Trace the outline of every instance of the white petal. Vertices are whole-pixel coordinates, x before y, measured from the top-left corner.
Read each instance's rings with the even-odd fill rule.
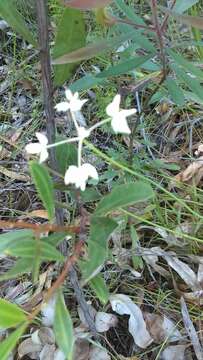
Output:
[[[64,181],[66,185],[71,184],[69,183],[75,184],[78,178],[78,167],[77,167],[73,165],[70,165],[65,174]]]
[[[37,132],[36,131],[36,136],[39,141],[40,144],[46,147],[47,143],[48,145],[48,140],[46,136],[44,134]]]
[[[115,133],[119,133],[130,134],[131,132],[131,131],[128,125],[126,118],[122,116],[116,116],[118,117],[113,117],[112,122],[111,120],[111,125]]]
[[[58,104],[55,106],[55,109],[60,112],[61,111],[66,111],[70,109],[70,106],[68,102],[62,102]]]
[[[120,113],[123,117],[127,117],[132,115],[136,113],[138,111],[134,108],[130,109],[123,110],[123,108],[120,112]]]
[[[79,99],[74,99],[70,101],[70,110],[74,112],[79,111],[80,111],[82,107],[84,104],[85,103],[89,100],[85,99],[81,100]]]
[[[31,144],[27,144],[25,148],[26,152],[30,154],[39,154],[41,151],[41,145],[38,143],[29,143]]]
[[[39,162],[41,163],[45,161],[46,159],[47,161],[47,159],[49,155],[49,154],[46,148],[42,148],[41,150]]]
[[[77,92],[74,94],[72,93],[70,89],[66,89],[65,92],[66,97],[68,101],[71,101],[76,94],[76,97],[78,97],[78,93]]]
[[[106,112],[108,116],[113,116],[119,112],[119,108],[121,99],[121,97],[118,93],[114,98],[112,102],[106,107]]]
[[[98,173],[95,167],[92,165],[88,163],[84,164],[81,166],[82,170],[86,173],[84,174],[87,174],[87,176],[92,178],[98,180],[99,176],[98,178]]]
[[[89,130],[84,128],[85,127],[79,127],[77,131],[78,133],[78,137],[82,139],[83,139],[87,138],[90,134],[90,131]]]

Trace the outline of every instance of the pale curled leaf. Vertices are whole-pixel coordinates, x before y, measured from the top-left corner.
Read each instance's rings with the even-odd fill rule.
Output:
[[[185,360],[185,350],[187,346],[188,345],[172,345],[174,346],[169,346],[164,349],[160,356],[160,360]]]
[[[29,338],[22,341],[18,347],[18,355],[20,359],[26,355],[28,355],[34,353],[39,353],[41,351],[42,347],[42,345],[41,344],[37,344],[33,342],[31,338]]]
[[[193,184],[197,186],[201,180],[203,176],[203,156],[200,156],[200,157],[189,165],[186,169],[182,171],[174,177],[170,184],[170,189],[178,184],[178,182],[181,182],[189,184]]]
[[[95,317],[95,326],[97,331],[100,332],[104,332],[108,331],[111,327],[115,327],[117,325],[118,321],[117,317],[115,315],[103,312],[97,312],[96,316]]]
[[[195,352],[196,356],[198,360],[202,360],[203,358],[203,349],[200,343],[200,341],[196,330],[190,318],[189,312],[188,311],[187,306],[183,297],[182,296],[180,301],[181,303],[181,309],[183,320],[183,324],[184,322],[185,329],[190,339]]]
[[[106,350],[104,349],[98,348],[100,347],[93,346],[90,351],[89,360],[111,360],[111,359]]]
[[[119,314],[122,315],[127,314],[125,315],[130,315],[129,320],[129,331],[133,337],[135,344],[141,348],[145,348],[150,345],[153,341],[153,340],[148,331],[147,332],[146,324],[144,320],[143,315],[139,307],[135,304],[132,301],[127,295],[121,294],[117,294],[110,296],[110,302],[113,310]]]
[[[145,323],[146,321],[147,328],[151,336],[156,343],[160,343],[165,340],[167,340],[167,342],[172,342],[177,341],[182,339],[182,335],[176,327],[175,323],[170,319],[164,315],[164,316],[158,315],[160,314],[150,313],[144,313]]]

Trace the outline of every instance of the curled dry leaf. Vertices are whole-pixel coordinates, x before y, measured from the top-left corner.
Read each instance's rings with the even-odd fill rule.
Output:
[[[153,342],[153,340],[147,330],[145,321],[144,320],[143,315],[139,307],[135,304],[132,301],[127,295],[121,294],[116,294],[111,296],[110,295],[110,300],[112,308],[114,311],[121,315],[125,314],[130,316],[129,319],[129,331],[133,337],[135,344],[141,348],[145,348]]]
[[[70,7],[83,10],[89,10],[97,8],[101,8],[107,6],[113,0],[64,0],[62,1],[64,5]]]
[[[46,344],[43,348],[39,355],[39,360],[54,360],[55,345],[52,345]]]
[[[111,360],[111,359],[106,350],[104,349],[98,348],[100,347],[93,346],[90,351],[90,353],[89,360]]]
[[[185,360],[185,350],[187,346],[188,345],[176,345],[172,346],[169,346],[166,348],[164,350],[161,354],[160,360]]]
[[[182,296],[181,301],[181,309],[183,320],[183,324],[184,322],[185,329],[190,339],[195,352],[196,356],[198,360],[202,360],[203,358],[203,349],[200,343],[198,335],[192,322],[190,318],[186,303],[185,302],[184,298]]]
[[[200,182],[203,176],[203,156],[200,156],[197,160],[193,162],[184,170],[175,176],[170,185],[170,188],[174,187],[179,182],[183,182],[188,184],[192,184],[197,186]]]
[[[96,329],[98,332],[104,332],[108,331],[111,327],[115,327],[117,325],[118,321],[117,317],[115,315],[103,312],[98,312],[96,315],[95,319],[95,323]]]
[[[18,354],[19,358],[21,358],[26,355],[29,355],[31,359],[36,359],[38,358],[38,354],[42,349],[42,345],[40,344],[36,344],[31,340],[33,339],[29,338],[21,342],[19,346],[18,347]]]
[[[88,360],[89,358],[90,346],[88,341],[84,339],[77,339],[75,343],[74,352],[74,360]]]
[[[31,335],[31,340],[32,338],[33,343],[38,344],[44,345],[49,344],[51,345],[55,343],[55,337],[54,333],[52,329],[48,327],[41,327],[41,328],[37,330]]]
[[[147,328],[151,336],[156,343],[160,343],[165,340],[169,342],[177,341],[183,338],[181,334],[172,320],[171,320],[165,316],[161,316],[157,314],[149,313],[144,313],[145,323],[146,321]]]
[[[141,249],[143,254],[143,256],[142,256],[146,263],[152,267],[155,271],[159,273],[163,276],[167,278],[170,277],[170,273],[161,266],[157,264],[158,260],[158,257],[159,253],[157,253],[157,248],[155,247],[150,249],[144,248]]]

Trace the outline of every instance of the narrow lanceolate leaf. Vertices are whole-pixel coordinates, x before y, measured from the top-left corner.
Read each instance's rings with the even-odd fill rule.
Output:
[[[184,15],[180,15],[175,12],[164,7],[160,6],[161,10],[165,13],[170,15],[175,18],[175,19],[183,24],[191,26],[195,28],[202,29],[203,29],[203,19],[202,17],[194,16]]]
[[[95,214],[97,216],[103,216],[121,207],[127,206],[135,203],[140,202],[146,201],[153,197],[154,193],[150,185],[141,181],[137,181],[137,182],[125,184],[116,186],[111,192],[111,193],[103,197],[103,198],[99,203],[96,209]]]
[[[48,171],[43,165],[33,161],[30,164],[30,169],[33,180],[39,195],[39,196],[43,203],[48,213],[49,219],[52,220],[54,216],[55,211],[54,206],[54,192],[53,183]]]
[[[192,62],[187,60],[181,55],[174,51],[170,49],[167,49],[168,54],[174,59],[176,63],[177,63],[190,73],[194,75],[196,77],[203,80],[203,71],[196,67]]]
[[[107,257],[108,241],[110,236],[117,226],[118,226],[116,222],[111,219],[104,217],[92,217],[90,227],[90,237],[88,241],[88,261],[80,261],[80,265],[85,282],[89,281],[92,278],[100,271]]]
[[[1,234],[0,237],[0,253],[3,253],[6,248],[11,245],[16,243],[20,244],[21,241],[26,239],[29,240],[33,239],[34,235],[32,230],[17,230],[15,231],[10,231],[6,233]]]
[[[21,323],[27,319],[26,316],[22,310],[16,305],[9,302],[5,300],[0,298],[0,328],[9,328]]]
[[[194,5],[200,1],[198,0],[177,0],[174,7],[173,6],[173,11],[176,13],[181,14],[190,8]]]
[[[10,334],[5,340],[1,342],[0,347],[0,359],[3,360],[8,360],[9,356],[16,345],[21,336],[24,332],[28,324],[26,323],[24,323],[17,329]]]
[[[108,5],[112,0],[66,0],[62,3],[66,6],[82,10],[90,10],[92,9],[104,7]]]
[[[63,352],[67,360],[72,360],[73,358],[74,344],[75,340],[73,327],[71,318],[67,308],[65,304],[63,296],[61,291],[59,291],[57,297],[55,308],[54,327],[54,331],[56,339],[57,344],[62,352]]]
[[[30,261],[30,258],[23,258],[18,260],[17,260],[14,266],[8,271],[4,274],[0,276],[0,281],[3,281],[16,278],[20,275],[30,272],[32,269],[32,261]]]
[[[29,242],[27,241],[22,241],[20,244],[16,244],[12,246],[7,248],[5,252],[8,255],[15,256],[19,256],[23,258],[28,258],[33,259],[33,254],[36,254],[36,256],[39,256],[41,260],[58,261],[64,261],[64,256],[53,246],[41,240],[39,244],[37,242],[40,240],[30,240]],[[36,251],[38,251],[37,255]]]
[[[176,65],[171,65],[171,66],[176,73],[179,80],[185,84],[188,88],[192,90],[192,92],[198,96],[202,101],[203,99],[203,88],[199,81],[197,79],[192,76],[187,74],[184,70]]]
[[[58,27],[57,32],[55,43],[53,51],[53,59],[60,57],[81,47],[85,45],[86,38],[85,25],[83,14],[78,10],[66,8],[63,13],[61,20]],[[74,69],[77,64],[72,64],[76,61],[72,60],[67,64],[58,66],[54,66],[54,81],[56,85],[60,85],[64,83],[68,79],[72,76]]]
[[[172,101],[177,105],[179,106],[183,106],[185,101],[184,94],[180,87],[177,85],[175,80],[171,78],[168,78],[165,82],[166,85]]]
[[[101,302],[101,303],[105,305],[108,301],[110,296],[108,288],[104,280],[100,274],[94,277],[94,278],[90,280],[89,284],[92,289],[98,298]]]
[[[8,24],[26,40],[34,46],[37,47],[37,43],[34,38],[27,25],[23,17],[17,10],[15,2],[12,0],[0,0],[0,16],[8,22]]]

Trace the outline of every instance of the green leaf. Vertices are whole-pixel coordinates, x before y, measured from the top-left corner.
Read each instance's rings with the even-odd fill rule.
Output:
[[[203,71],[198,68],[192,63],[184,58],[184,57],[179,54],[175,52],[170,49],[167,50],[168,53],[175,61],[177,63],[187,70],[187,71],[191,73],[200,79],[202,79],[203,81]]]
[[[200,1],[198,0],[176,0],[175,6],[173,7],[173,11],[179,14],[181,14],[190,8],[194,5]]]
[[[175,19],[183,24],[185,24],[194,27],[194,28],[203,29],[203,18],[198,16],[180,15],[177,13],[169,9],[162,6],[160,6],[160,9],[165,13],[170,15],[175,18]]]
[[[123,0],[115,0],[115,2],[119,9],[131,20],[136,23],[140,25],[145,25],[145,23],[142,19],[142,18],[136,15],[134,7],[131,7],[127,5],[126,4]]]
[[[63,241],[68,234],[64,232],[65,233],[56,233],[52,234],[47,237],[43,237],[42,240],[44,242],[48,243],[48,244],[53,246],[55,247],[62,241]]]
[[[66,143],[68,144],[63,144],[59,146],[56,147],[56,156],[59,172],[64,176],[67,169],[70,165],[77,165],[77,149],[75,145],[70,143]],[[58,137],[56,142],[61,141],[66,139],[68,138],[62,137]]]
[[[12,0],[0,0],[0,16],[5,19],[12,28],[21,35],[21,36],[35,47],[37,47],[37,43],[34,38],[32,34],[29,30],[27,25],[22,15],[17,11],[15,2]]]
[[[192,77],[186,74],[186,72],[176,65],[176,67],[173,63],[171,66],[176,73],[179,80],[185,83],[187,87],[191,89],[193,93],[197,95],[202,101],[203,99],[203,88],[200,84],[200,83],[196,78],[192,78]]]
[[[27,318],[25,314],[18,306],[7,301],[1,298],[0,299],[0,328],[4,329],[7,328],[13,327],[17,325],[22,322],[27,320]]]
[[[103,305],[106,305],[109,299],[110,294],[105,282],[101,275],[100,274],[94,277],[94,278],[90,280],[89,284],[92,289]]]
[[[28,325],[27,323],[24,323],[17,329],[8,336],[5,340],[1,342],[0,347],[0,359],[3,360],[8,360],[8,358],[12,351],[15,347],[18,341]]]
[[[37,240],[23,241],[19,244],[15,244],[9,248],[9,247],[5,250],[5,254],[13,256],[19,256],[23,258],[29,258],[33,259],[33,254],[35,254],[41,258],[41,260],[58,261],[64,261],[64,256],[57,250],[51,245],[38,239],[39,240],[35,239]],[[36,253],[36,249],[38,252]]]
[[[98,85],[104,84],[106,82],[107,84],[107,80],[104,78],[99,78],[93,75],[89,74],[87,74],[87,75],[77,80],[72,84],[71,84],[69,88],[70,88],[72,92],[81,91],[89,89],[94,87]]]
[[[84,18],[81,12],[77,10],[66,8],[63,13],[61,20],[57,30],[57,34],[53,51],[53,59],[55,59],[75,50],[85,45],[86,35]],[[63,65],[54,66],[54,81],[55,85],[61,85],[67,80],[71,77],[77,64],[73,64],[74,62],[73,60],[72,63],[67,64]]]
[[[48,171],[43,165],[38,163],[34,161],[33,160],[30,164],[30,171],[35,185],[38,192],[39,196],[43,203],[48,213],[49,218],[51,221],[54,217],[55,212],[54,203],[54,192],[53,183]]]
[[[57,299],[55,309],[54,327],[54,331],[56,339],[57,344],[68,360],[72,360],[73,358],[74,344],[75,340],[73,327],[71,318],[68,310],[65,304],[63,296],[60,290],[57,295]]]
[[[103,197],[103,198],[99,203],[94,214],[97,216],[101,216],[106,215],[111,212],[121,207],[127,206],[138,202],[142,202],[154,197],[154,193],[150,185],[140,181],[135,182],[122,185],[115,186],[111,193]]]
[[[138,235],[134,227],[131,224],[130,229],[131,236],[132,242],[132,259],[133,265],[136,270],[139,268],[143,268],[143,264],[142,257],[140,256],[135,255],[134,253],[138,247],[138,242],[139,240]]]
[[[95,217],[95,216],[91,218],[90,231],[90,237],[88,241],[88,261],[81,261],[80,264],[83,276],[86,282],[96,275],[95,273],[102,267],[107,257],[108,250],[108,240],[110,236],[117,226],[117,223],[111,219],[103,217]]]
[[[33,264],[32,265],[32,261],[30,261],[30,258],[24,258],[17,260],[14,266],[8,271],[4,274],[0,276],[0,281],[3,281],[16,278],[20,275],[21,275],[25,273],[31,272]]]
[[[179,106],[183,106],[185,101],[184,100],[184,94],[180,87],[177,85],[175,80],[171,78],[167,78],[165,82],[165,83],[167,87],[171,98],[174,103]]]
[[[135,58],[127,60],[126,61],[118,64],[114,66],[109,67],[108,69],[103,71],[96,76],[96,78],[100,78],[107,77],[116,76],[127,73],[127,72],[131,71],[140,66],[149,60],[153,55],[154,54],[150,54],[146,56],[133,57]]]
[[[15,231],[10,231],[6,233],[1,234],[0,237],[0,253],[4,252],[5,249],[12,244],[16,243],[20,243],[23,240],[29,239],[33,239],[34,237],[33,231],[31,230],[17,230]]]

